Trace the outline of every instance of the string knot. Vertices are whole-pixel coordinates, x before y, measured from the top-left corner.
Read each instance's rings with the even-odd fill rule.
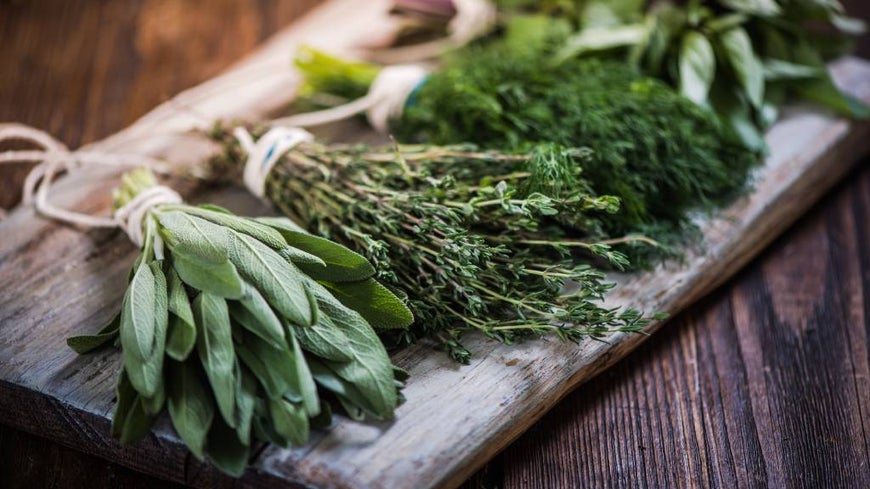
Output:
[[[276,126],[271,129],[255,142],[249,132],[243,127],[236,127],[233,132],[248,157],[244,167],[243,178],[245,185],[251,193],[260,198],[265,198],[265,183],[269,173],[280,158],[286,153],[296,147],[299,143],[313,140],[313,135],[301,128]]]
[[[149,210],[158,205],[183,203],[182,197],[176,192],[170,188],[162,185],[157,185],[144,190],[137,195],[126,204],[114,211],[114,221],[128,236],[136,246],[141,246],[143,242],[143,222]],[[158,242],[162,242],[159,237],[155,238]]]

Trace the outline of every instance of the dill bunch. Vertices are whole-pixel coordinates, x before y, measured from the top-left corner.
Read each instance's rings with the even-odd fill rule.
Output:
[[[626,64],[591,60],[568,60],[557,65],[549,63],[545,48],[506,53],[494,46],[483,49],[471,48],[447,61],[444,69],[432,74],[412,98],[401,118],[392,125],[398,138],[438,144],[472,142],[485,147],[521,151],[545,141],[568,146],[586,146],[593,152],[583,168],[585,178],[596,192],[617,196],[623,205],[620,213],[604,223],[606,232],[615,235],[655,229],[656,238],[665,241],[683,232],[688,210],[722,205],[742,189],[749,169],[759,161],[758,154],[747,149],[720,124],[715,115],[702,109],[661,82],[640,75]]]
[[[402,345],[429,336],[443,344],[453,359],[467,363],[471,354],[461,343],[462,334],[473,329],[507,344],[523,337],[552,333],[564,339],[599,338],[612,331],[640,331],[649,321],[637,311],[604,309],[599,302],[613,286],[599,268],[626,267],[626,259],[609,245],[636,237],[602,242],[604,224],[618,209],[618,199],[594,194],[579,172],[590,157],[589,150],[544,146],[522,156],[480,151],[470,146],[435,147],[405,146],[374,149],[361,146],[328,146],[304,142],[283,156],[266,180],[266,196],[282,212],[307,226],[311,232],[338,241],[362,253],[376,266],[378,281],[405,292],[416,321],[408,331],[385,332],[387,340]],[[218,173],[240,170],[245,158],[233,138],[219,128],[214,135],[225,144],[226,152],[214,162]],[[568,183],[572,192],[555,192]],[[565,194],[558,197],[547,195],[542,190]],[[565,284],[575,286],[566,294]]]

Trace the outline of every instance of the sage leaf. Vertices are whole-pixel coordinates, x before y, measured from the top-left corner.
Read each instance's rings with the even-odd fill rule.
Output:
[[[226,423],[231,427],[235,429],[235,382],[234,375],[235,353],[233,345],[229,313],[224,299],[213,294],[203,292],[194,300],[193,307],[194,316],[200,333],[197,337],[197,350],[202,364],[210,383],[217,403],[218,409]]]
[[[280,234],[275,230],[252,219],[238,216],[230,213],[211,210],[203,207],[188,207],[185,207],[186,213],[202,218],[214,224],[228,228],[240,233],[244,234],[257,240],[277,251],[286,247],[286,243]]]
[[[715,75],[715,57],[712,46],[705,36],[695,31],[690,31],[684,36],[679,59],[680,89],[682,94],[697,104],[702,105],[706,103],[709,91]]]
[[[124,366],[132,384],[139,394],[145,398],[152,398],[162,386],[163,378],[162,371],[168,316],[167,287],[161,261],[154,261],[149,264],[142,263],[136,273],[128,291],[130,298],[122,307],[120,332],[122,345],[124,352]],[[142,345],[148,345],[148,351],[142,351]]]
[[[120,438],[124,423],[133,405],[136,400],[137,394],[130,381],[123,367],[122,366],[119,373],[115,391],[116,391],[116,402],[113,414],[111,433],[113,437]]]
[[[245,368],[241,366],[237,359],[236,366],[236,432],[239,439],[242,444],[249,446],[251,442],[250,437],[251,428],[257,389],[256,380],[250,372]]]
[[[196,336],[196,327],[188,296],[183,283],[173,267],[168,267],[166,273],[168,288],[168,307],[170,314],[166,348],[167,355],[178,361],[184,361],[195,346]]]
[[[382,343],[370,326],[360,314],[344,306],[338,301],[321,285],[312,281],[310,286],[318,300],[318,305],[322,315],[329,317],[348,338],[348,352],[352,357],[352,361],[329,364],[338,376],[356,386],[371,406],[374,416],[380,419],[392,418],[397,399],[396,389],[393,384],[392,364]]]
[[[389,290],[372,278],[360,281],[336,283],[321,282],[342,304],[357,312],[376,330],[387,329],[407,328],[414,320],[413,316],[409,308]]]
[[[114,316],[112,320],[108,323],[95,335],[83,335],[70,337],[66,340],[69,347],[79,354],[84,354],[99,349],[118,337],[120,324],[120,312]]]
[[[244,278],[257,288],[278,313],[295,324],[304,326],[312,324],[311,304],[302,284],[303,275],[293,264],[285,260],[276,252],[260,242],[246,235],[234,233],[230,258]]]
[[[301,400],[301,394],[294,371],[292,352],[288,349],[286,344],[280,349],[254,336],[248,335],[244,340],[236,345],[236,351],[243,364],[255,375],[266,392],[267,396],[271,399],[275,399],[289,393]]]
[[[238,439],[235,429],[224,422],[221,417],[215,417],[207,437],[206,451],[209,458],[215,466],[228,475],[235,477],[241,477],[245,470],[249,457],[250,449]]]
[[[334,361],[348,361],[352,360],[350,341],[346,334],[328,317],[321,315],[317,323],[310,327],[300,328],[292,328],[292,333],[304,349],[322,358]]]
[[[169,378],[168,411],[174,428],[186,445],[197,458],[202,460],[207,435],[214,417],[214,405],[210,394],[204,386],[202,377],[194,359],[183,362],[172,362],[169,371]]]
[[[297,262],[300,269],[313,278],[320,280],[326,280],[337,282],[362,280],[373,276],[375,272],[374,268],[365,257],[335,242],[303,232],[286,229],[279,229],[281,234],[290,246],[300,249],[321,259],[325,266],[319,267]]]
[[[229,299],[236,299],[242,296],[244,284],[235,267],[227,258],[218,256],[198,255],[191,248],[184,245],[174,245],[171,249],[172,263],[173,267],[183,282],[196,289],[208,292]]]
[[[277,348],[281,348],[286,345],[284,327],[267,302],[255,288],[246,284],[243,296],[236,302],[230,303],[230,312],[233,319],[245,328]]]
[[[308,419],[303,408],[296,404],[283,399],[278,399],[269,401],[269,408],[270,414],[274,428],[277,434],[288,440],[294,445],[301,446],[307,441],[309,433],[309,426]]]
[[[316,384],[313,377],[304,354],[299,343],[294,335],[290,335],[290,342],[292,350],[294,365],[294,373],[298,380],[298,384],[301,397],[301,402],[308,416],[313,417],[318,415],[321,409]]]
[[[719,35],[719,43],[725,53],[726,58],[754,108],[760,108],[764,94],[764,71],[760,61],[755,55],[749,35],[743,28],[736,28],[724,32]]]
[[[125,418],[120,434],[119,440],[122,445],[126,445],[138,442],[145,438],[149,433],[154,420],[145,410],[141,396],[137,396],[133,402],[131,407]]]
[[[181,247],[187,250],[187,254],[197,256],[208,261],[219,262],[227,258],[227,244],[230,231],[224,227],[215,224],[207,220],[190,215],[185,211],[173,210],[158,212],[158,220],[161,226],[160,231],[162,237],[170,249]],[[185,210],[192,207],[185,206]]]

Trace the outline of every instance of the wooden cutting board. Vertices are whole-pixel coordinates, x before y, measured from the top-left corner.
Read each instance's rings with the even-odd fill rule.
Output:
[[[37,218],[30,209],[19,209],[0,225],[0,421],[160,477],[201,487],[232,485],[232,481],[191,457],[164,420],[143,444],[122,448],[108,435],[118,354],[114,351],[79,357],[65,347],[65,337],[94,331],[119,307],[127,272],[136,251],[118,232],[78,230]],[[340,422],[299,450],[268,448],[261,453],[243,479],[254,486],[377,487],[385,488],[455,486],[541,416],[566,393],[636,347],[645,337],[638,335],[614,335],[607,343],[589,342],[576,345],[541,340],[507,348],[478,337],[469,343],[476,355],[470,366],[460,367],[423,345],[396,352],[395,361],[413,373],[405,392],[408,399],[394,423],[374,426]],[[831,187],[870,146],[868,127],[796,108],[768,133],[771,155],[756,177],[755,191],[726,210],[720,218],[704,224],[705,246],[682,261],[639,276],[615,277],[620,284],[610,302],[676,313],[730,276]],[[227,74],[184,93],[150,113],[127,130],[92,146],[95,150],[145,153],[195,163],[212,149],[195,138],[172,135],[215,119],[257,118],[284,105],[291,97],[299,78],[288,68],[294,47],[306,42],[343,55],[392,29],[376,4],[350,1],[328,3],[274,39]],[[89,171],[68,176],[56,186],[56,201],[89,212],[107,211],[113,175]],[[838,82],[854,95],[870,101],[870,64],[849,58],[832,66]],[[207,197],[242,212],[263,213],[267,210],[241,192],[228,190]]]

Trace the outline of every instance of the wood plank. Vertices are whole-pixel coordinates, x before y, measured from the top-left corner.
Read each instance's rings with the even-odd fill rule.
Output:
[[[870,418],[870,373],[868,343],[870,332],[870,228],[863,224],[870,222],[870,160],[865,159],[834,191],[724,287],[688,309],[629,356],[565,398],[558,406],[488,465],[488,471],[477,476],[491,485],[469,485],[466,489],[490,487],[537,489],[560,487],[691,487],[728,488],[765,487],[870,487]]]
[[[29,225],[28,211],[19,211],[0,227],[0,272],[5,284],[15,283],[18,290],[30,295],[25,304],[6,287],[0,299],[4,343],[0,343],[1,419],[73,444],[88,440],[81,448],[170,479],[208,487],[222,480],[210,469],[187,462],[177,440],[165,427],[141,446],[119,451],[113,441],[106,439],[115,354],[78,359],[64,348],[61,339],[71,333],[94,329],[96,320],[107,317],[119,301],[125,270],[132,260],[130,247],[113,233],[81,233],[56,224]],[[415,377],[406,394],[412,400],[401,409],[399,419],[384,432],[344,422],[302,450],[267,450],[259,464],[260,473],[249,471],[246,480],[261,487],[291,480],[331,487],[420,487],[420,482],[454,484],[533,421],[570,388],[635,346],[642,336],[616,337],[609,348],[601,344],[583,344],[580,348],[549,342],[532,343],[515,349],[482,343],[476,350],[491,355],[461,369],[425,348],[412,348],[397,354],[397,361],[413,366]],[[788,203],[777,223],[791,220],[853,160],[839,157],[865,147],[865,128],[813,115],[802,115],[789,121],[788,131],[799,130],[803,153],[780,155],[767,188],[777,209]],[[171,145],[163,138],[143,141],[138,138],[155,130],[186,128],[199,122],[187,108],[202,106],[207,117],[265,110],[274,101],[275,86],[264,83],[251,90],[264,98],[233,102],[227,113],[218,98],[236,82],[208,85],[197,93],[209,92],[207,100],[188,95],[99,147],[110,149],[139,150],[161,154]],[[776,227],[751,227],[766,224],[758,213],[770,201],[749,199],[737,204],[735,217],[746,216],[751,220],[717,228],[724,241],[735,241],[738,232],[755,229],[751,239],[742,240],[736,254],[727,246],[687,262],[727,273],[729,264],[739,264],[776,231]],[[672,268],[659,273],[677,278],[668,296],[645,295],[639,304],[674,311],[694,297],[674,297],[680,292],[710,288],[718,278],[707,279]],[[62,198],[93,210],[107,208],[104,196],[81,200],[83,180],[74,176],[58,186]],[[866,99],[867,66],[847,61],[839,74],[843,82]],[[44,419],[15,418],[14,408],[33,401],[52,419],[47,424]],[[63,271],[40,251],[50,250],[71,258]],[[247,76],[228,80],[246,80],[258,65],[251,63],[243,67]],[[819,172],[793,175],[806,167],[820,168]],[[105,184],[101,182],[84,187],[93,190]],[[643,278],[632,286],[643,287]],[[370,465],[376,455],[379,465]]]

